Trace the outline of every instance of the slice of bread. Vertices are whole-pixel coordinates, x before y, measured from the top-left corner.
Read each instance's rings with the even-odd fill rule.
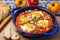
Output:
[[[14,40],[20,40],[20,36],[19,35],[15,29],[11,27],[11,39]]]
[[[9,15],[10,9],[10,8],[7,4],[7,3],[0,1],[0,22]]]
[[[7,28],[6,26],[4,30],[3,31],[3,36],[8,40],[10,40],[11,36],[10,31],[11,28],[7,26]]]
[[[18,32],[17,33],[16,29],[13,24],[11,20],[7,25],[8,26],[4,27],[3,31],[2,29],[2,33],[4,37],[5,38],[7,39],[5,40],[20,40],[20,36]]]
[[[6,40],[3,36],[1,32],[0,35],[0,40]]]

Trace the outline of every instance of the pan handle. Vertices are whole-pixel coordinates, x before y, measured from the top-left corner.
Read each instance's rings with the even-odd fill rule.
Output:
[[[55,35],[58,31],[59,30],[59,26],[56,22],[56,26],[55,24],[54,29],[52,32],[49,32],[43,33],[47,36],[51,36]]]
[[[11,12],[12,18],[13,18],[17,10],[18,10],[22,7],[17,7],[13,8]]]

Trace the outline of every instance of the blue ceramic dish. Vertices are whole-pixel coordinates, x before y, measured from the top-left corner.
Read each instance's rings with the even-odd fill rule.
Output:
[[[53,13],[47,9],[41,6],[29,6],[22,8],[23,7],[19,7],[13,8],[11,13],[12,17],[13,23],[15,26],[18,32],[23,35],[27,37],[35,37],[48,36],[52,36],[57,33],[59,28],[57,22],[56,23],[56,18],[54,14],[55,13]],[[53,24],[52,29],[47,32],[46,32],[39,34],[31,34],[21,31],[23,30],[19,30],[19,29],[15,24],[16,16],[20,13],[26,10],[30,10],[28,9],[38,9],[43,10],[49,13],[53,19],[54,23],[54,26]]]

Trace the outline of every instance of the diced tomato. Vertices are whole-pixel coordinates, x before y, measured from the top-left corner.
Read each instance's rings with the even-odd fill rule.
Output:
[[[49,30],[50,29],[52,28],[49,26],[48,26],[43,29],[44,31],[45,32]]]
[[[51,26],[48,26],[47,29],[51,29]]]
[[[18,16],[20,17],[22,14],[21,12]]]
[[[19,23],[15,24],[19,27],[20,26]]]
[[[40,17],[41,16],[36,17],[39,19]]]
[[[22,12],[22,15],[26,14],[24,13],[26,12]]]
[[[34,30],[32,30],[28,33],[30,33],[34,32]]]
[[[38,34],[43,32],[43,30],[39,28],[37,30]]]
[[[19,22],[19,20],[16,20],[16,22]]]
[[[50,25],[53,24],[53,20],[51,19],[48,20]]]
[[[20,27],[18,27],[19,29],[23,31],[24,30]]]
[[[45,18],[46,14],[45,11],[42,12]]]
[[[21,23],[24,24],[26,24],[26,22]]]
[[[25,30],[25,32],[29,33],[28,30]]]
[[[46,28],[44,28],[43,31],[46,32]]]
[[[35,34],[37,33],[37,30],[34,30],[30,31],[30,33]]]
[[[37,30],[34,30],[35,35],[37,32]]]
[[[28,12],[32,12],[32,10],[28,10]]]
[[[51,18],[47,21],[52,22],[53,22],[53,20]]]
[[[16,19],[17,20],[21,17],[17,16]]]
[[[17,23],[16,21],[16,25],[19,25],[18,21]]]
[[[23,12],[19,14],[18,17],[20,17],[20,16],[25,14],[25,12]]]
[[[37,26],[39,25],[35,24],[36,27],[39,27]]]
[[[32,16],[32,15],[33,14],[29,13],[25,15],[28,16],[31,21]]]

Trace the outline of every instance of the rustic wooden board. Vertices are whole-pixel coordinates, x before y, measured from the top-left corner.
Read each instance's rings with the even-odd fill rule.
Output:
[[[20,35],[20,40],[60,40],[60,29],[59,32],[55,35],[51,37],[40,37],[40,38],[27,38],[23,36],[21,34],[19,34]],[[13,28],[16,30],[12,22],[12,20],[10,20],[10,22],[5,26],[5,29],[6,27],[11,27]],[[7,40],[4,38],[2,33],[4,29],[4,27],[3,30],[0,32],[0,40]],[[56,18],[59,25],[60,26],[60,16],[56,16]],[[60,28],[60,27],[59,27]]]

